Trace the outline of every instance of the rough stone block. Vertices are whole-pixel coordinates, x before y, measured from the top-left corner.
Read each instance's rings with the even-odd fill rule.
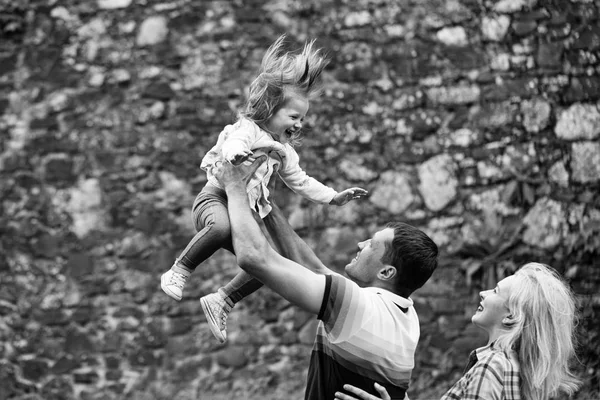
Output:
[[[73,183],[76,179],[74,168],[75,166],[72,158],[65,154],[50,154],[42,159],[42,175],[45,181],[51,183]]]
[[[577,50],[583,50],[592,51],[600,48],[600,26],[597,24],[590,24],[581,31],[572,44],[570,48]]]
[[[496,17],[484,17],[481,23],[481,29],[483,37],[488,40],[498,42],[503,40],[507,33],[510,26],[510,18],[504,15],[500,15]]]
[[[572,180],[583,183],[592,183],[600,181],[600,143],[596,142],[576,142],[571,145],[571,160]]]
[[[536,62],[538,66],[545,68],[557,68],[561,66],[562,62],[562,58],[564,47],[561,43],[540,43],[536,55]]]
[[[462,105],[476,102],[479,100],[481,92],[479,86],[469,85],[471,86],[457,86],[449,87],[431,88],[426,91],[427,96],[427,100],[436,105]]]
[[[49,369],[47,361],[38,359],[26,359],[21,362],[22,373],[24,378],[30,380],[34,382],[39,382],[47,374]]]
[[[581,101],[595,101],[600,99],[600,76],[588,76],[572,77],[568,86],[562,93],[562,98],[564,102],[568,104]]]
[[[249,360],[247,353],[247,349],[243,347],[239,346],[231,346],[219,352],[216,356],[216,361],[221,365],[225,367],[241,368],[247,364]]]
[[[565,212],[563,205],[557,201],[547,198],[542,198],[537,201],[531,210],[527,214],[524,219],[526,227],[523,236],[524,242],[532,246],[547,249],[554,249],[562,240],[567,228]]]
[[[404,174],[393,171],[387,171],[382,173],[380,179],[373,190],[369,200],[375,205],[388,211],[392,214],[399,214],[405,211],[415,200],[409,180]]]
[[[523,125],[528,132],[537,133],[544,129],[548,126],[550,119],[552,110],[550,104],[544,100],[535,98],[537,99],[528,100],[521,102],[521,111],[523,119]]]
[[[433,211],[440,211],[453,200],[457,194],[457,189],[458,183],[455,173],[455,165],[450,155],[446,154],[442,154],[433,157],[418,167],[418,172],[420,181],[419,190],[427,207]]]
[[[600,137],[600,111],[596,105],[588,104],[575,104],[567,109],[560,112],[556,126],[554,131],[557,137],[567,140],[590,139],[594,139]]]
[[[167,27],[168,21],[164,16],[153,16],[146,19],[141,23],[136,40],[136,44],[139,46],[150,46],[158,44],[166,40],[169,32],[168,25]]]

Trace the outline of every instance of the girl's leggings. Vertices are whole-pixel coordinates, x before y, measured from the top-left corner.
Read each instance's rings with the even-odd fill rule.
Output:
[[[197,233],[188,244],[176,261],[192,271],[199,265],[215,253],[218,249],[223,248],[235,254],[233,249],[230,224],[227,208],[227,198],[224,190],[207,184],[197,196],[193,204],[192,211],[194,225]],[[242,270],[222,289],[228,297],[235,303],[259,289],[263,284]]]

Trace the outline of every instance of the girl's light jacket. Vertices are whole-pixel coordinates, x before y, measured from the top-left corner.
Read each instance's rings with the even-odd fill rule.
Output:
[[[247,185],[247,191],[251,207],[257,209],[262,219],[272,210],[269,198],[269,191],[267,186],[273,173],[276,172],[287,186],[296,193],[314,202],[321,203],[329,203],[337,193],[335,190],[323,184],[306,174],[299,165],[299,156],[289,143],[282,144],[276,141],[265,131],[252,121],[242,118],[233,125],[227,125],[219,135],[216,145],[203,157],[200,167],[207,173],[208,185],[223,188],[216,178],[210,173],[210,168],[221,156],[225,157],[242,149],[249,149],[253,151],[253,156],[246,162],[250,162],[260,155],[266,154],[268,158],[258,169]]]

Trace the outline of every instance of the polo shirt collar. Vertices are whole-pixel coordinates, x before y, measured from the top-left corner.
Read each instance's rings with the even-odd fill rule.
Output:
[[[398,295],[388,290],[382,288],[374,287],[366,287],[365,289],[371,292],[381,295],[385,298],[393,302],[397,305],[402,308],[408,308],[413,307],[414,303],[411,298],[405,298]]]

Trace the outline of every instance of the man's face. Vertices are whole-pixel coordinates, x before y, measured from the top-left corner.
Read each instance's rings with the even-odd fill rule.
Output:
[[[394,230],[391,228],[386,228],[375,233],[371,239],[358,243],[359,251],[356,256],[350,263],[346,265],[345,270],[348,276],[359,285],[364,286],[372,284],[377,278],[377,274],[384,266],[381,260],[385,251],[385,244],[392,242],[394,235]]]

